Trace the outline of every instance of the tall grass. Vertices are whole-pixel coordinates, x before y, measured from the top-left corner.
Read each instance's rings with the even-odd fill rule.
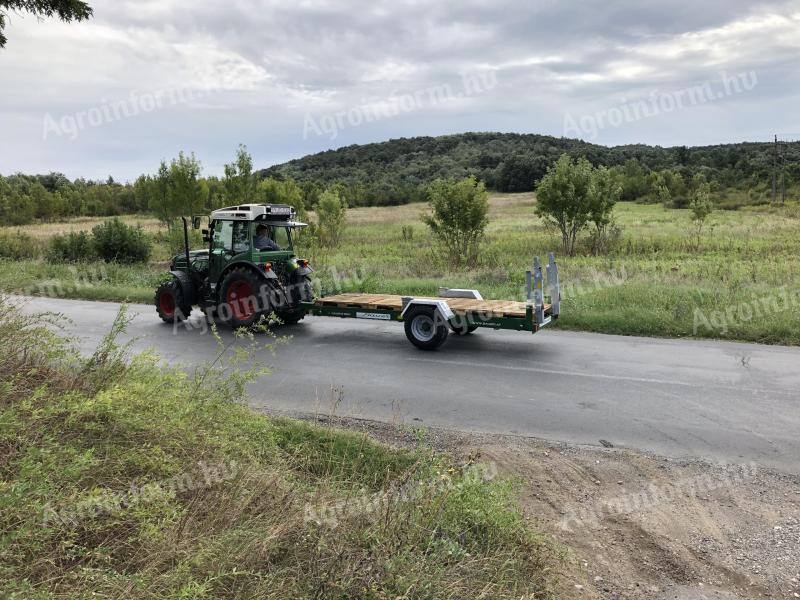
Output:
[[[0,303],[0,598],[92,597],[177,598],[551,598],[553,555],[548,545],[528,528],[515,505],[513,484],[468,476],[469,467],[425,449],[391,449],[363,435],[258,415],[227,397],[214,376],[196,383],[182,369],[160,371],[153,355],[130,356],[115,340],[126,324],[124,313],[93,357],[79,359],[68,342],[55,333],[58,316],[26,317],[3,299]],[[337,506],[335,523],[308,517],[324,506]],[[400,487],[417,493],[380,495],[385,501],[370,504],[360,500]]]

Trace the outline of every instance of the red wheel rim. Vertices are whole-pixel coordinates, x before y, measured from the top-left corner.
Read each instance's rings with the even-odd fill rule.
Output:
[[[166,316],[173,316],[175,311],[175,301],[174,297],[172,293],[168,291],[163,291],[159,297],[159,307],[162,313]]]
[[[226,300],[235,318],[239,321],[248,321],[256,313],[255,298],[252,286],[246,281],[240,280],[232,283],[227,290]]]

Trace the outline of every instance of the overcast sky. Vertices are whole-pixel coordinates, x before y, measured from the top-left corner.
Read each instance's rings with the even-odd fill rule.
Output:
[[[247,144],[258,168],[330,148],[400,137],[479,131],[529,132],[581,138],[608,145],[631,143],[691,145],[770,138],[773,133],[800,132],[800,0],[764,3],[743,0],[661,1],[486,1],[456,0],[328,1],[90,0],[95,18],[85,23],[40,22],[28,15],[11,15],[6,30],[8,45],[0,53],[0,173],[60,171],[73,177],[132,179],[183,150],[196,152],[207,174],[219,174],[239,143]]]

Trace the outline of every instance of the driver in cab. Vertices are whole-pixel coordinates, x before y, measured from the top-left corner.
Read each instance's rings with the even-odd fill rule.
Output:
[[[254,240],[254,247],[258,250],[274,251],[281,250],[277,243],[272,240],[269,234],[270,232],[268,226],[262,224],[257,226],[256,231],[256,236]]]

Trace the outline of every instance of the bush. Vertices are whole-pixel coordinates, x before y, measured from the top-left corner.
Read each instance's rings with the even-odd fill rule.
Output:
[[[345,201],[341,199],[338,192],[333,189],[327,189],[322,194],[316,207],[317,219],[318,220],[316,232],[319,241],[323,246],[334,247],[338,245],[345,227],[346,221],[346,211],[347,205]]]
[[[584,157],[574,162],[564,153],[542,179],[537,190],[537,198],[536,213],[548,223],[557,227],[561,233],[564,252],[573,256],[578,235],[590,222],[595,226],[594,238],[596,242],[603,242],[608,236],[606,229],[611,225],[613,208],[624,190],[615,173],[603,167],[595,169]],[[595,246],[595,252],[602,251],[602,247]]]
[[[483,237],[488,220],[488,195],[482,182],[477,182],[474,176],[460,181],[439,179],[433,182],[428,189],[432,213],[423,215],[423,220],[446,249],[450,261],[453,266],[458,267],[463,264],[474,266],[477,262],[480,243]]]
[[[0,232],[0,258],[19,260],[34,258],[38,257],[40,253],[40,249],[39,245],[33,237],[18,231],[16,232]]]
[[[162,244],[167,248],[170,255],[180,254],[184,252],[184,233],[182,223],[178,222],[176,226],[171,229],[163,229],[153,234],[151,239],[157,244]],[[190,227],[188,231],[190,249],[200,249],[208,246],[203,242],[201,232]]]
[[[708,218],[713,211],[713,204],[710,198],[710,186],[706,183],[700,183],[693,194],[689,207],[691,211],[691,218],[693,225],[693,238],[695,249],[699,249],[703,236],[704,231]],[[711,230],[707,230],[709,236]]]
[[[80,262],[89,261],[96,258],[93,241],[89,233],[82,231],[56,235],[51,239],[48,251],[48,259],[59,262]]]
[[[132,263],[148,261],[151,251],[151,244],[144,231],[139,226],[133,227],[127,225],[117,218],[115,218],[93,228],[92,232],[94,249],[97,255],[107,262]]]

